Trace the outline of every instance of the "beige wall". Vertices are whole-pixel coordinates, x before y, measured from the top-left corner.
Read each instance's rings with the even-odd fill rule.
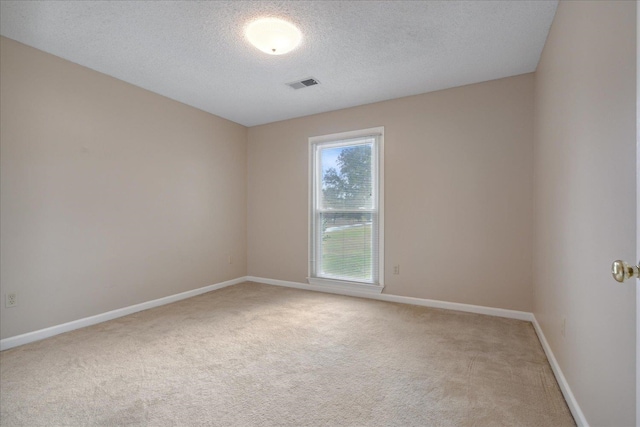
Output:
[[[1,133],[0,138],[1,293],[18,292],[19,306],[7,309],[0,307],[1,338],[8,337],[246,275],[246,128],[2,37],[0,48]],[[233,254],[233,264],[227,264],[227,254]]]
[[[616,285],[607,272],[611,260],[635,258],[635,142],[636,4],[632,2],[561,2],[535,76],[530,74],[259,126],[249,129],[1,37],[0,41],[0,231],[0,294],[18,292],[19,307],[7,309],[0,305],[0,337],[4,338],[246,275],[305,283],[307,272],[307,229],[308,137],[377,126],[385,126],[386,220],[386,293],[534,312],[588,421],[593,425],[633,425],[635,402],[635,284]],[[401,275],[391,275],[394,264],[401,264]]]
[[[559,6],[535,76],[535,213],[534,312],[567,379],[589,423],[594,426],[635,426],[635,283],[616,284],[610,276],[609,267],[614,259],[635,260],[636,212],[635,130],[636,38],[636,2],[561,2]],[[567,320],[565,337],[561,334],[563,318]]]
[[[530,74],[253,127],[249,129],[248,164],[248,274],[255,276],[306,283],[307,269],[308,177],[308,137],[378,126],[385,126],[385,293],[528,311],[532,308],[531,276],[533,76]],[[400,264],[401,275],[392,275],[394,264]]]

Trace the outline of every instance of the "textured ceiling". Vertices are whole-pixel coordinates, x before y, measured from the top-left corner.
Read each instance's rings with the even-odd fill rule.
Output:
[[[0,33],[4,36],[225,118],[249,126],[535,71],[558,1],[284,1],[193,1],[189,2],[119,1],[21,1],[0,2]],[[302,45],[288,55],[272,56],[262,53],[246,42],[242,29],[250,20],[265,16],[281,17],[295,23],[303,33]],[[319,80],[320,85],[298,90],[292,89],[284,84],[311,76]]]

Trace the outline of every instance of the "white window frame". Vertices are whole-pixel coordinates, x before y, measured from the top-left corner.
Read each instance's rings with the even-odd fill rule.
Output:
[[[308,235],[309,239],[308,250],[308,275],[307,279],[310,284],[323,288],[329,291],[342,292],[346,290],[350,291],[380,294],[384,287],[384,127],[376,127],[360,130],[310,137],[309,142],[309,198]],[[373,191],[377,193],[378,208],[377,212],[378,220],[377,254],[378,260],[377,283],[367,283],[328,278],[314,277],[316,248],[314,248],[315,220],[317,196],[315,178],[319,160],[315,155],[317,145],[329,145],[336,142],[336,146],[342,145],[340,141],[375,136],[377,141],[377,163],[372,165],[377,172],[376,184]]]

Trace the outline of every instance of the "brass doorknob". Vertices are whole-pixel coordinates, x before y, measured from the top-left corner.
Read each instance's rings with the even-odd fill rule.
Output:
[[[628,279],[635,277],[638,278],[639,274],[640,267],[637,265],[630,265],[626,262],[621,260],[617,260],[613,262],[611,271],[614,279],[619,282],[623,282]]]

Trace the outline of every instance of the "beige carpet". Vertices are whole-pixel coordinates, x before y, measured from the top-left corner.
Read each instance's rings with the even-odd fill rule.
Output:
[[[0,425],[5,426],[88,426],[92,425],[219,426],[570,426],[575,425],[531,324],[521,321],[246,283],[44,340],[0,353]]]

